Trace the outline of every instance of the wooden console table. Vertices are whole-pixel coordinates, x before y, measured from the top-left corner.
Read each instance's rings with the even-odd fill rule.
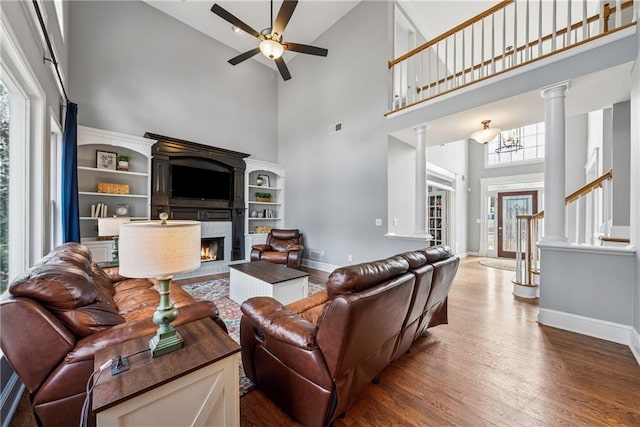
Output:
[[[110,359],[115,359],[118,355],[129,356],[129,370],[114,376],[108,368],[102,372],[94,388],[92,408],[96,416],[98,426],[150,426],[173,425],[239,426],[239,356],[240,346],[218,327],[211,319],[207,318],[176,327],[184,341],[184,347],[173,352],[154,358],[147,352],[150,336],[124,342],[97,352],[94,365],[96,369]]]

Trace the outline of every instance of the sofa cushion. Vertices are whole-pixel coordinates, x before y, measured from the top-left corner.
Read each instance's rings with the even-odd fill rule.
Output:
[[[428,263],[432,263],[449,258],[454,255],[451,249],[447,246],[434,246],[432,247],[428,247],[420,251],[425,254]]]
[[[332,272],[328,279],[327,288],[329,299],[332,299],[340,295],[350,293],[359,292],[386,281],[407,271],[409,267],[407,260],[398,256],[387,259],[338,268]]]

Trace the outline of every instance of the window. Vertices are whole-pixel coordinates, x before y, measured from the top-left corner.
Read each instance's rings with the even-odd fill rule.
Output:
[[[545,147],[545,142],[544,138],[545,126],[544,122],[529,125],[503,132],[487,144],[486,159],[486,166],[491,167],[509,165],[516,163],[524,163],[540,161],[544,159]],[[501,145],[506,143],[510,136],[515,137],[522,147],[516,150],[496,151]]]
[[[9,136],[10,102],[8,89],[4,83],[0,79],[0,293],[7,289],[9,275],[8,270],[9,257],[8,234],[8,223],[9,217],[8,213],[9,191]]]

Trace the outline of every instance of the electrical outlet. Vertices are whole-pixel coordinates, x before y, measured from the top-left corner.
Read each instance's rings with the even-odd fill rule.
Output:
[[[380,218],[376,218],[375,221],[375,225],[377,226],[381,226],[382,224],[382,219]]]
[[[351,254],[348,254],[347,258],[349,262],[352,262],[353,259]]]
[[[399,219],[397,218],[393,218],[393,224],[394,226],[398,226],[399,222]]]

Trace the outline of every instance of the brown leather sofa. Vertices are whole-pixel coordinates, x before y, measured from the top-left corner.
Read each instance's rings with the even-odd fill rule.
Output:
[[[152,315],[159,303],[156,281],[142,279],[128,279],[118,275],[117,268],[102,269],[91,261],[91,254],[87,247],[76,243],[68,243],[54,249],[27,272],[14,280],[0,299],[0,319],[2,326],[0,345],[5,356],[30,393],[31,404],[39,426],[79,426],[86,384],[94,368],[94,355],[98,350],[119,342],[154,334],[158,326],[152,322]],[[209,317],[226,331],[224,323],[218,316],[217,306],[210,302],[196,302],[179,286],[172,284],[171,299],[180,312],[174,326]]]
[[[359,392],[385,368],[408,350],[413,342],[430,327],[447,322],[447,296],[458,268],[459,260],[448,247],[433,247],[422,250],[404,253],[387,259],[339,268],[332,272],[326,285],[326,290],[286,306],[269,297],[255,297],[243,302],[240,332],[243,364],[246,375],[271,399],[293,418],[308,426],[321,426],[331,424],[356,398]]]
[[[253,245],[250,257],[251,261],[264,260],[279,264],[283,264],[290,268],[298,269],[302,266],[303,250],[303,234],[296,230],[272,229],[267,237],[266,244]]]

